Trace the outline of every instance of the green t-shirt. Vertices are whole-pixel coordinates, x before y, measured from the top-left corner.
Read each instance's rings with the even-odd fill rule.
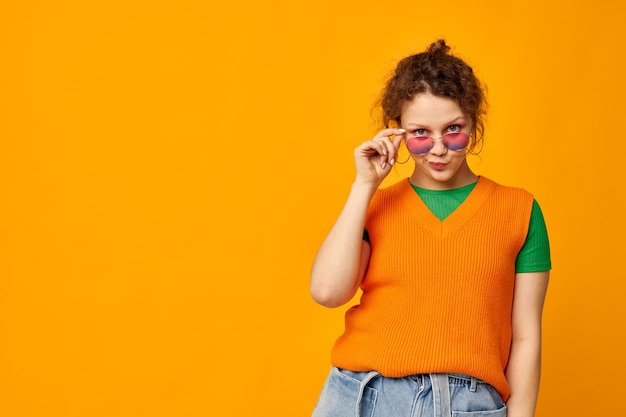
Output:
[[[549,242],[545,221],[541,210],[536,200],[534,200],[526,240],[517,257],[516,262],[516,272],[518,273],[546,271],[551,269],[551,264]],[[422,188],[412,185],[413,188],[420,197],[435,216],[441,220],[443,220],[459,207],[475,187],[477,183],[473,183],[466,186],[449,190],[431,190]],[[364,238],[369,244],[369,237],[366,230],[364,233]]]

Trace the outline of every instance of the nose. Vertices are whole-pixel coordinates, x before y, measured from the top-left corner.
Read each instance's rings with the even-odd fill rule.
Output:
[[[434,155],[440,156],[441,155],[445,155],[449,149],[444,145],[443,141],[443,137],[439,137],[441,138],[432,138],[433,142],[433,147],[429,152]]]

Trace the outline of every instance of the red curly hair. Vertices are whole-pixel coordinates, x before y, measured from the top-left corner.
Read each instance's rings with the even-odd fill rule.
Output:
[[[472,153],[477,145],[483,138],[487,103],[485,95],[486,88],[474,74],[472,68],[458,57],[449,54],[450,48],[444,40],[440,39],[430,45],[427,51],[406,57],[400,61],[386,84],[379,101],[382,112],[383,123],[387,128],[393,120],[399,127],[403,105],[408,101],[412,100],[416,94],[427,92],[434,95],[454,99],[464,114],[471,119],[472,127],[472,138],[468,148]]]

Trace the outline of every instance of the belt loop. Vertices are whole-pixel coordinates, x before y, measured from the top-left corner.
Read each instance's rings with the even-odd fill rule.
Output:
[[[477,378],[476,378],[472,376],[471,377],[470,392],[476,392],[477,390]]]
[[[360,417],[360,407],[365,388],[372,379],[380,375],[379,373],[375,371],[370,371],[364,378],[361,382],[360,384],[360,388],[356,404],[356,417]]]
[[[431,378],[433,396],[434,414],[435,417],[451,417],[452,415],[451,411],[450,388],[449,374],[430,374],[430,380]]]

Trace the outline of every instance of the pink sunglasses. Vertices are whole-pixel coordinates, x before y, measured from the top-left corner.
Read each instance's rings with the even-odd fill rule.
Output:
[[[430,136],[415,136],[406,140],[406,145],[409,151],[414,154],[424,154],[430,151],[434,146],[435,140],[442,140],[447,149],[454,151],[459,151],[464,150],[468,146],[471,135],[460,132],[452,132],[446,134],[439,138],[434,138]]]

